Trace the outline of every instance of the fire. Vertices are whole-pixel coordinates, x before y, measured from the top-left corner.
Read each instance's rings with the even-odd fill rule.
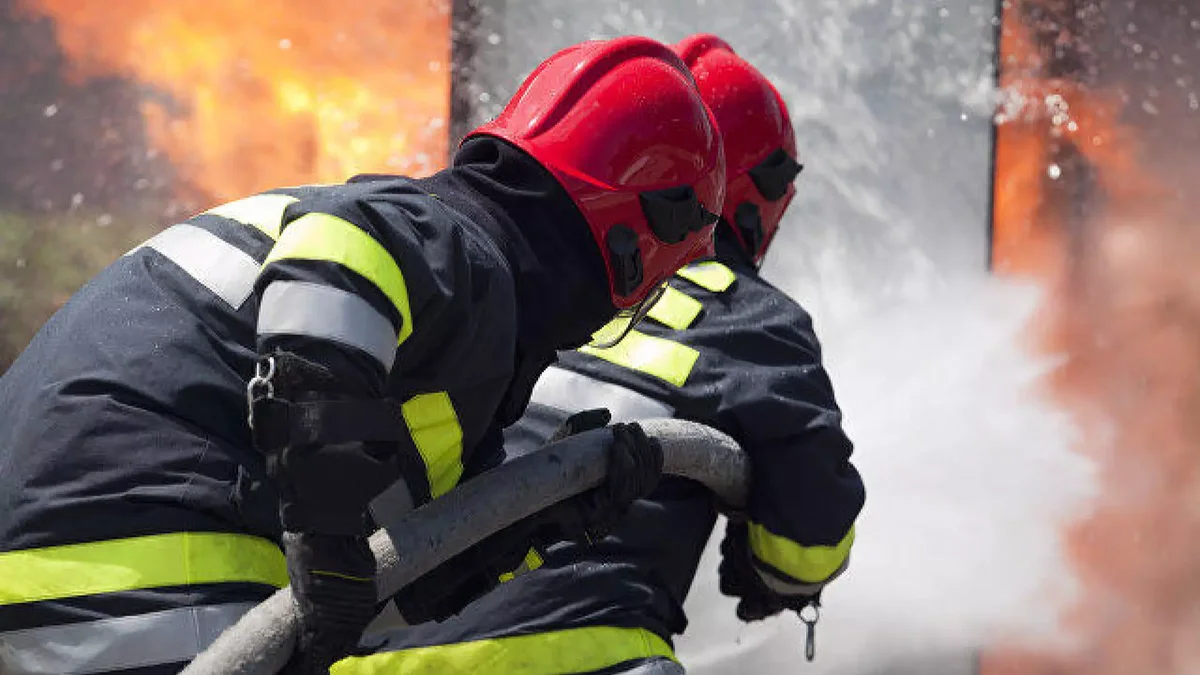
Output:
[[[140,106],[152,145],[167,156],[189,185],[210,200],[227,200],[272,186],[340,181],[357,172],[393,172],[419,176],[440,168],[446,155],[449,92],[450,0],[367,0],[296,3],[288,0],[121,0],[115,3],[80,0],[17,0],[24,10],[53,18],[74,79],[120,76],[146,85]]]
[[[1078,77],[1051,77],[1048,50],[1037,46],[1031,26],[1021,19],[1005,20],[1003,85],[1017,93],[998,130],[995,263],[1002,272],[1039,276],[1051,291],[1038,319],[1039,347],[1066,358],[1048,383],[1056,395],[1075,414],[1084,432],[1082,451],[1098,459],[1104,495],[1087,518],[1068,527],[1065,542],[1084,593],[1066,621],[1075,647],[1062,653],[1032,653],[1018,649],[987,655],[982,675],[1127,675],[1132,673],[1179,674],[1200,672],[1200,521],[1200,279],[1196,272],[1200,241],[1182,196],[1168,188],[1162,169],[1145,163],[1139,131],[1121,123],[1122,103],[1116,93],[1085,85]]]

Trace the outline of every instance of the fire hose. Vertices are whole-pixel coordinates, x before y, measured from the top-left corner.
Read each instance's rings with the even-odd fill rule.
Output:
[[[377,584],[380,600],[388,598],[429,571],[493,533],[571,497],[601,484],[605,478],[611,430],[597,429],[572,436],[484,473],[420,508],[391,518],[385,513],[375,514],[381,527],[369,540],[377,561]],[[299,624],[290,588],[283,588],[242,617],[184,670],[184,675],[274,675],[286,664],[293,650]],[[663,445],[664,473],[691,478],[707,486],[726,507],[744,507],[749,481],[749,462],[736,443],[724,434],[705,426],[680,420],[660,419],[641,421],[644,430]]]

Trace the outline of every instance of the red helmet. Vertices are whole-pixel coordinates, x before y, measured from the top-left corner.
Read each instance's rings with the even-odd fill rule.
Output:
[[[557,52],[533,71],[497,118],[466,136],[485,134],[501,138],[528,153],[556,177],[586,219],[606,261],[613,303],[622,310],[636,305],[679,268],[712,252],[712,238],[725,190],[725,161],[716,122],[699,94],[689,69],[668,46],[641,36],[586,42]]]
[[[795,193],[794,180],[803,167],[798,163],[795,137],[787,107],[775,87],[754,67],[736,54],[725,41],[711,34],[697,34],[683,40],[673,48],[693,72],[700,92],[716,118],[723,139],[727,165],[727,186],[722,218],[756,264],[760,264]]]

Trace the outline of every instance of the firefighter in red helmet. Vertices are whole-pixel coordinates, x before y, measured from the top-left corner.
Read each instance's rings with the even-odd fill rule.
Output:
[[[753,472],[746,512],[729,519],[721,546],[720,590],[738,599],[737,616],[754,622],[790,609],[812,622],[822,589],[846,569],[854,537],[854,523],[865,501],[864,485],[850,459],[852,444],[840,427],[841,416],[809,314],[757,272],[795,190],[793,183],[801,169],[788,110],[774,86],[726,43],[713,35],[694,35],[675,45],[720,126],[727,159],[727,194],[716,236],[715,255],[679,271],[671,288],[616,348],[567,351],[542,375],[525,416],[506,432],[508,451],[518,455],[535,449],[564,429],[576,432],[615,419],[618,423],[672,416],[713,426],[733,436],[749,455]],[[594,545],[536,540],[521,572],[453,617],[462,598],[448,591],[456,561],[416,582],[397,597],[401,614],[414,621],[440,619],[405,631],[371,636],[375,654],[344,660],[334,673],[402,672],[627,673],[666,675],[682,672],[670,643],[687,625],[683,604],[716,521],[714,498],[701,484],[667,475],[648,498],[637,501],[613,531]],[[436,606],[439,593],[448,599],[444,608]]]
[[[553,55],[529,77],[498,119],[467,136],[448,169],[423,180],[370,174],[341,184],[278,189],[217,207],[166,229],[101,272],[52,317],[0,381],[0,668],[4,672],[175,672],[251,606],[291,580],[302,619],[296,667],[320,673],[352,648],[376,609],[374,563],[365,539],[374,527],[367,507],[386,490],[390,505],[414,509],[500,458],[503,428],[520,417],[540,373],[560,349],[579,347],[619,312],[644,313],[678,267],[709,253],[725,187],[723,152],[716,126],[684,62],[668,47],[646,38],[586,42]],[[611,455],[623,470],[589,501],[617,514],[650,490],[661,468],[661,452],[635,424],[617,427]]]

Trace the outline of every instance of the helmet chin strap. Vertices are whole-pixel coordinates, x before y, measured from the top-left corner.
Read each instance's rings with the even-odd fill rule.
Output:
[[[617,336],[609,339],[594,340],[587,346],[596,349],[608,349],[620,343],[649,313],[653,307],[663,296],[669,284],[668,279],[657,286],[642,300],[631,308],[619,312],[615,318],[595,334],[603,334],[608,326],[629,317],[625,325]]]

